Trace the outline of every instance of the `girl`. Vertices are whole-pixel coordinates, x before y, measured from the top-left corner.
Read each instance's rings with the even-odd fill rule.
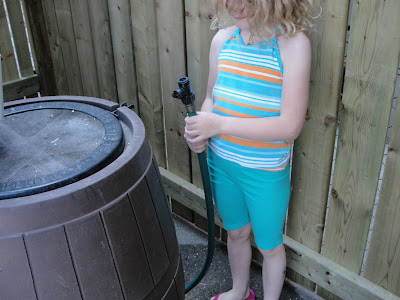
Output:
[[[208,146],[207,152],[212,190],[216,206],[228,235],[228,253],[233,283],[233,289],[216,295],[212,300],[251,300],[255,298],[253,291],[249,288],[249,274],[251,259],[251,250],[249,235],[253,231],[256,243],[263,256],[263,277],[264,299],[279,299],[285,276],[286,259],[282,233],[290,193],[289,166],[290,149],[294,139],[300,134],[307,110],[311,56],[310,41],[303,32],[310,27],[309,19],[313,0],[215,0],[218,19],[226,12],[233,17],[235,26],[218,31],[211,44],[207,96],[197,116],[186,118],[185,138],[192,151],[200,153]]]

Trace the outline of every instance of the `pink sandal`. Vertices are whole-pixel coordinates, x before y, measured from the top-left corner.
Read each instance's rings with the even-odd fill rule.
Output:
[[[255,299],[255,295],[253,291],[250,289],[250,293],[248,297],[245,299],[243,300],[253,300]],[[224,293],[222,292],[218,294],[214,299],[214,300],[218,300],[219,296]]]

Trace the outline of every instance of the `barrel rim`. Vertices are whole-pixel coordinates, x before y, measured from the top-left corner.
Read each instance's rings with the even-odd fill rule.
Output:
[[[114,173],[116,170],[129,163],[129,159],[133,157],[144,145],[146,141],[144,124],[138,116],[133,111],[126,107],[121,107],[114,102],[98,98],[82,96],[49,96],[45,97],[30,98],[12,101],[5,103],[5,108],[23,103],[30,103],[43,101],[58,101],[62,100],[71,101],[76,101],[94,105],[98,104],[98,106],[106,109],[113,110],[117,116],[126,120],[130,119],[130,124],[126,124],[132,132],[131,140],[135,142],[125,144],[124,152],[115,160],[100,171],[93,174],[83,179],[65,186],[61,187],[56,190],[51,190],[40,194],[40,198],[36,195],[31,195],[9,199],[0,200],[0,208],[14,208],[23,205],[30,205],[42,202],[48,201],[54,198],[55,191],[57,191],[57,197],[64,196],[70,194],[72,189],[78,192],[84,190],[89,186],[95,184]]]

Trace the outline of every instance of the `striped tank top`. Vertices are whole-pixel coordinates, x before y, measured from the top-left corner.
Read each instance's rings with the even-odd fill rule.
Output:
[[[256,118],[280,116],[283,70],[278,48],[276,38],[253,45],[245,45],[237,29],[223,44],[218,55],[218,77],[213,90],[213,100],[214,106],[212,112],[222,116],[245,118]],[[219,156],[224,159],[235,162],[245,167],[273,171],[279,171],[284,169],[288,163],[290,156],[290,149],[293,141],[259,142],[228,135],[218,135],[209,139],[208,146]]]

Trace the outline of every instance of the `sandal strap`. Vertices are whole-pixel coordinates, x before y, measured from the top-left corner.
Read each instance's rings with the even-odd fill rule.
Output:
[[[248,297],[245,299],[243,300],[254,300],[255,298],[255,292],[254,294],[253,290],[250,289],[250,293]]]

